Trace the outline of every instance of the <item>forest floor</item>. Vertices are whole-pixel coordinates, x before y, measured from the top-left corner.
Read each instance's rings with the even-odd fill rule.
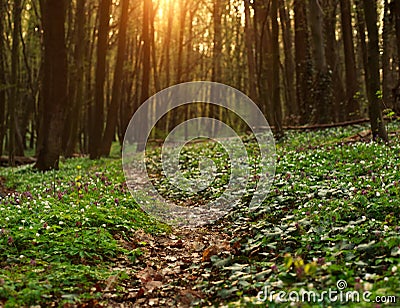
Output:
[[[262,207],[252,212],[247,207],[252,189],[244,193],[238,207],[216,223],[195,229],[173,228],[148,217],[133,200],[124,181],[120,158],[95,161],[79,158],[63,161],[60,171],[43,174],[33,171],[32,165],[0,169],[0,176],[7,180],[0,203],[0,307],[40,306],[83,307],[176,307],[200,306],[253,307],[257,306],[282,307],[293,305],[304,307],[342,306],[353,307],[380,307],[382,298],[396,308],[400,302],[400,174],[399,169],[400,135],[392,133],[390,145],[369,142],[365,125],[309,132],[290,131],[277,146],[278,161],[274,184]],[[189,196],[171,187],[160,172],[159,149],[154,148],[151,154],[154,158],[148,167],[161,194],[172,201],[198,204],[218,196],[226,183],[227,161],[216,145],[206,143],[199,146],[212,158],[222,176],[200,195]],[[307,290],[318,294],[329,290],[357,292],[361,295],[361,302],[326,297],[312,301],[280,302],[277,293],[283,291],[299,294]],[[182,163],[190,175],[199,173],[196,156],[200,148],[187,147]],[[392,123],[389,128],[393,133],[399,129],[400,123]],[[266,290],[270,293],[265,300],[256,296]],[[255,146],[249,138],[246,145],[251,149]]]
[[[6,185],[6,179],[4,177],[0,177],[0,196],[5,196],[14,192],[14,190]]]

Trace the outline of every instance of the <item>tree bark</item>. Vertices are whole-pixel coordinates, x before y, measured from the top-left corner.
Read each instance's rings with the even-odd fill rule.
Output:
[[[3,153],[4,138],[6,134],[6,92],[5,85],[7,84],[6,75],[5,68],[6,70],[5,44],[4,39],[2,34],[0,37],[0,157]],[[0,0],[0,34],[4,33],[4,24],[3,24],[6,11],[5,4],[4,0]]]
[[[245,38],[247,58],[248,74],[248,79],[249,95],[252,100],[258,101],[257,92],[257,84],[256,67],[254,49],[254,34],[252,30],[250,11],[249,4],[249,0],[244,0],[245,25]]]
[[[150,13],[152,4],[149,2],[153,0],[144,0],[143,13],[143,21],[142,36],[143,46],[142,69],[143,69],[142,74],[141,94],[140,99],[140,104],[143,104],[149,97],[150,74],[151,66],[150,59],[151,61],[151,48],[150,25]],[[145,148],[145,140],[137,140],[138,144],[137,147],[137,151],[143,151]],[[145,120],[147,119],[141,119],[140,127],[137,129],[144,129],[145,125],[146,125]]]
[[[315,110],[311,120],[316,123],[329,123],[332,119],[332,111],[331,76],[328,70],[326,61],[323,30],[323,22],[322,18],[323,14],[322,9],[318,0],[309,0],[310,10],[310,18],[313,48],[313,56],[315,67],[314,83],[312,95],[313,97],[313,103]]]
[[[393,13],[395,20],[395,29],[396,35],[397,41],[396,39],[397,47],[397,58],[399,68],[400,66],[400,3],[398,0],[394,0],[392,1],[393,9]],[[399,83],[400,81],[400,68],[398,71],[399,79]]]
[[[21,24],[22,4],[21,0],[15,0],[13,7],[13,30],[12,39],[11,62],[11,76],[10,80],[11,84],[11,91],[9,100],[8,104],[9,120],[9,165],[14,167],[14,158],[16,154],[16,144],[17,124],[16,113],[18,109],[19,93],[19,83],[18,72],[20,48],[20,34]]]
[[[121,9],[121,13],[119,29],[118,34],[118,44],[117,57],[115,69],[114,74],[114,80],[112,92],[112,99],[108,109],[106,126],[104,134],[102,143],[103,147],[102,151],[102,155],[109,156],[112,142],[115,135],[118,113],[118,109],[120,104],[122,91],[122,84],[123,70],[125,61],[126,49],[126,37],[128,17],[129,0],[122,0]]]
[[[64,120],[64,113],[66,105],[68,101],[67,94],[67,54],[65,40],[65,27],[66,9],[65,0],[42,0],[41,5],[44,36],[44,71],[42,93],[43,91],[43,117],[40,128],[41,142],[38,146],[38,158],[35,167],[42,171],[54,169],[58,169],[59,163],[59,159],[62,149],[62,136]]]
[[[359,107],[355,96],[358,90],[358,83],[356,69],[356,65],[354,48],[353,35],[353,30],[351,17],[350,0],[340,0],[343,43],[344,48],[345,64],[346,88],[346,119],[351,120],[359,117]]]
[[[312,82],[312,78],[310,70],[309,40],[306,6],[306,2],[303,0],[294,0],[295,37],[295,46],[296,78],[296,95],[301,117],[300,122],[301,124],[305,124],[309,122],[309,118],[312,110],[312,104],[310,100],[310,85]]]
[[[280,58],[279,35],[278,12],[278,0],[272,0],[271,7],[272,36],[272,73],[273,77],[272,100],[273,124],[275,127],[275,134],[278,139],[283,138],[282,117],[282,110],[280,92]]]
[[[184,0],[180,0],[179,9],[180,7],[179,20],[179,30],[178,45],[178,49],[176,61],[175,81],[177,84],[181,83],[182,78],[183,64],[183,56],[184,40],[185,26],[186,22],[187,6],[187,1]]]
[[[335,121],[344,121],[344,117],[345,111],[344,112],[345,90],[344,85],[342,79],[341,62],[339,58],[339,52],[338,50],[339,44],[336,37],[337,15],[337,10],[338,4],[337,0],[326,0],[326,8],[324,22],[325,20],[325,27],[326,47],[325,49],[326,59],[328,67],[332,72],[333,111],[332,114]]]
[[[390,18],[390,13],[389,0],[384,0],[383,24],[382,37],[382,96],[385,109],[390,108],[394,109],[395,108],[392,89],[395,87],[394,81],[394,72],[391,66],[391,61],[393,58],[393,36],[392,32],[394,23],[392,22],[392,18]]]
[[[382,115],[381,101],[378,97],[378,93],[380,90],[379,58],[379,39],[377,21],[377,13],[375,1],[363,0],[363,4],[368,35],[368,60],[367,91],[369,103],[369,112],[371,123],[371,128],[373,139],[375,140],[379,138],[387,142],[388,138]]]
[[[356,9],[357,15],[357,27],[359,38],[359,42],[362,62],[364,70],[364,77],[365,89],[368,89],[368,74],[369,76],[368,69],[368,59],[367,44],[366,29],[364,11],[362,7],[361,0],[355,0]]]
[[[293,55],[293,49],[292,28],[289,14],[286,8],[285,4],[285,0],[280,0],[279,11],[279,15],[281,23],[283,43],[284,49],[285,60],[284,61],[285,65],[284,65],[286,100],[286,112],[285,121],[296,122],[298,121],[299,112],[298,107],[295,100],[295,86],[294,82],[295,72],[295,67]]]
[[[109,28],[110,14],[111,0],[101,0],[99,8],[99,26],[98,30],[97,53],[96,75],[95,88],[95,107],[91,115],[92,121],[92,125],[89,140],[89,145],[90,159],[96,159],[100,157],[101,151],[101,143],[103,131],[104,111],[105,98],[104,95],[104,89],[106,77],[106,59],[108,47]]]
[[[79,134],[79,125],[84,98],[84,75],[85,37],[85,24],[86,20],[85,13],[85,0],[78,0],[76,6],[74,37],[74,42],[73,71],[70,75],[71,76],[70,83],[71,84],[69,96],[71,109],[70,110],[70,124],[66,145],[65,156],[70,158],[74,154],[78,140]]]

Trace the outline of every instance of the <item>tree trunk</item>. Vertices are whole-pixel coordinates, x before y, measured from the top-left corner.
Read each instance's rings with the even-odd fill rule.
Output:
[[[393,6],[393,13],[395,20],[395,29],[396,35],[397,41],[396,39],[397,47],[397,58],[399,68],[400,66],[400,1],[397,0],[393,0],[392,4]],[[398,73],[399,77],[398,78],[400,83],[400,69],[398,69]]]
[[[174,13],[174,6],[175,2],[173,1],[169,1],[168,8],[168,22],[166,35],[165,42],[165,51],[166,65],[165,69],[166,73],[166,81],[165,86],[168,87],[171,85],[171,65],[170,50],[170,46],[172,30]]]
[[[310,18],[313,48],[313,57],[315,65],[315,70],[313,92],[313,104],[315,109],[315,113],[312,118],[312,121],[316,123],[329,123],[332,119],[331,115],[332,106],[331,83],[331,76],[328,70],[326,61],[323,31],[323,19],[322,21],[323,12],[318,0],[309,0],[310,8]]]
[[[120,104],[122,91],[122,84],[123,70],[125,61],[126,49],[126,37],[128,17],[129,4],[129,0],[122,0],[121,9],[121,13],[119,29],[118,36],[118,44],[117,57],[115,69],[114,74],[114,80],[112,92],[112,99],[108,109],[107,116],[107,121],[102,144],[103,146],[102,155],[108,156],[110,152],[112,142],[115,135],[118,113],[118,108]]]
[[[350,0],[340,0],[343,43],[344,48],[345,64],[346,88],[346,120],[352,120],[359,117],[359,107],[355,96],[358,90],[358,82],[357,78],[355,57],[353,37],[353,30],[351,17]]]
[[[142,75],[141,93],[140,100],[140,104],[143,104],[149,97],[150,74],[151,66],[150,59],[151,61],[151,48],[150,25],[150,13],[152,5],[151,6],[150,0],[144,0],[143,15],[143,20],[142,37],[143,45],[142,70],[143,68]],[[143,151],[145,148],[145,140],[137,140],[138,144],[137,151]],[[140,128],[137,129],[144,129],[146,119],[141,119]]]
[[[105,99],[104,94],[104,90],[106,75],[106,58],[108,47],[109,26],[110,14],[111,0],[101,0],[99,8],[99,26],[98,30],[97,53],[96,78],[95,85],[95,107],[91,115],[92,119],[92,125],[89,140],[89,145],[90,159],[96,159],[100,157],[102,136],[103,132],[104,110]]]
[[[6,78],[6,74],[5,70],[6,68],[5,45],[3,34],[0,37],[0,157],[3,153],[4,138],[6,134],[6,91],[5,86],[7,83]],[[6,12],[5,4],[4,0],[0,0],[0,33],[4,33],[4,24],[3,24]]]
[[[84,67],[85,43],[85,24],[86,20],[85,15],[85,0],[78,0],[76,6],[76,10],[74,36],[74,41],[73,72],[69,75],[71,76],[70,83],[71,84],[69,96],[71,108],[70,111],[70,125],[66,144],[65,157],[71,157],[75,152],[79,134],[79,125],[84,98]]]
[[[365,88],[367,91],[368,87],[368,74],[369,76],[368,69],[369,69],[368,64],[367,40],[365,32],[366,30],[364,11],[362,7],[361,0],[355,0],[356,9],[357,15],[357,27],[359,38],[359,42],[362,62],[364,70],[364,80]]]
[[[59,157],[62,150],[62,136],[64,120],[64,113],[67,102],[67,56],[65,40],[65,29],[66,7],[64,0],[41,0],[42,20],[44,35],[44,71],[42,93],[43,91],[43,115],[42,124],[40,128],[41,142],[38,146],[38,158],[35,167],[40,170],[44,171],[54,169],[58,169]]]
[[[398,77],[398,82],[396,86],[393,90],[394,102],[394,111],[398,114],[400,115],[400,1],[398,0],[393,0],[391,6],[392,4],[392,10],[395,20],[396,43],[397,51],[397,55]]]
[[[16,140],[17,126],[16,113],[18,109],[19,93],[19,81],[18,74],[20,43],[21,16],[22,10],[22,5],[21,0],[15,0],[13,7],[13,30],[12,39],[11,62],[11,92],[8,104],[9,120],[9,165],[14,167],[14,158],[16,154],[16,145],[15,147]]]
[[[338,3],[337,0],[326,0],[326,8],[324,22],[325,20],[325,27],[326,47],[325,49],[326,59],[328,67],[332,72],[333,108],[332,116],[334,117],[334,120],[339,122],[344,121],[344,117],[345,111],[344,109],[345,93],[344,85],[342,80],[342,76],[341,62],[339,58],[339,53],[338,49],[339,45],[336,38],[337,12]]]
[[[376,5],[374,1],[367,0],[363,0],[363,4],[368,35],[368,62],[367,89],[369,104],[369,111],[372,135],[374,140],[380,138],[385,141],[388,141],[388,137],[382,115],[382,111],[381,102],[378,96],[380,89],[379,57],[379,39],[377,21],[377,16]]]
[[[293,46],[292,31],[290,17],[285,5],[285,0],[280,0],[279,11],[279,15],[281,23],[283,43],[284,49],[285,60],[284,73],[286,97],[286,113],[285,120],[286,120],[292,123],[298,121],[299,112],[298,107],[295,100],[295,88],[294,81],[295,71],[295,67],[293,55]]]
[[[299,123],[304,124],[309,123],[309,119],[312,109],[312,104],[310,100],[310,84],[312,83],[312,79],[310,66],[309,43],[308,26],[307,21],[306,2],[303,0],[294,0],[295,37],[295,46],[296,78],[296,91],[297,101],[300,111],[301,118]]]
[[[273,124],[275,127],[275,132],[277,139],[283,138],[282,117],[282,110],[280,94],[280,60],[279,35],[278,12],[278,0],[272,0],[271,7],[272,36],[272,73],[273,77],[272,92],[272,96]]]
[[[248,75],[248,79],[249,95],[252,100],[258,101],[257,94],[257,84],[256,67],[254,49],[254,34],[252,30],[250,11],[249,4],[249,0],[244,0],[245,25],[245,35],[246,51],[247,57]]]
[[[392,41],[393,37],[392,30],[394,29],[393,24],[394,24],[391,20],[390,15],[389,0],[384,0],[383,24],[382,37],[382,96],[385,109],[388,108],[394,109],[394,102],[393,98],[392,91],[395,86],[394,81],[393,83],[394,77],[393,71],[391,66],[391,62],[393,55],[393,46]]]
[[[183,0],[180,0],[179,9],[180,7],[179,22],[179,28],[178,47],[178,51],[176,61],[176,71],[175,80],[177,84],[181,83],[182,77],[183,55],[184,41],[185,25],[186,21],[187,1]]]

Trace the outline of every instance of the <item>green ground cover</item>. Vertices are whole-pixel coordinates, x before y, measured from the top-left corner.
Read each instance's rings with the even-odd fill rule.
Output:
[[[400,141],[398,135],[392,136],[390,145],[361,141],[343,144],[343,139],[367,128],[365,125],[312,132],[288,132],[283,140],[277,144],[277,168],[274,183],[266,200],[256,211],[249,211],[246,206],[255,183],[250,183],[238,208],[217,224],[221,231],[231,235],[234,252],[213,254],[211,261],[193,265],[194,269],[201,267],[209,274],[207,278],[197,277],[197,287],[205,296],[196,305],[257,306],[266,304],[257,300],[257,294],[267,286],[269,292],[309,290],[319,293],[330,288],[336,289],[338,280],[346,280],[347,286],[343,291],[371,292],[369,299],[374,300],[378,296],[397,295],[397,306],[400,301]],[[139,229],[154,234],[172,231],[166,226],[158,223],[142,212],[131,197],[124,181],[120,158],[91,161],[83,157],[62,161],[59,171],[46,173],[34,172],[31,166],[0,170],[0,176],[5,177],[8,185],[15,188],[15,193],[0,199],[0,302],[9,307],[47,303],[84,302],[91,298],[101,298],[101,287],[109,277],[116,275],[113,265],[117,259],[124,259],[128,264],[140,255],[140,248],[128,249],[123,245],[124,236]],[[148,166],[162,195],[176,201],[188,200],[200,204],[220,195],[229,177],[229,162],[218,146],[210,142],[186,147],[181,162],[185,176],[198,175],[199,171],[196,157],[200,146],[202,153],[215,161],[220,177],[214,181],[213,187],[193,196],[184,195],[168,185],[160,170],[159,149],[152,149]],[[371,307],[371,303],[331,302],[325,297],[320,303],[303,303],[302,306],[362,306]],[[258,147],[247,137],[248,152],[256,156]],[[389,126],[390,131],[398,130],[399,124],[395,122]],[[290,306],[275,301],[268,306]],[[122,272],[117,274],[121,281],[128,278]]]

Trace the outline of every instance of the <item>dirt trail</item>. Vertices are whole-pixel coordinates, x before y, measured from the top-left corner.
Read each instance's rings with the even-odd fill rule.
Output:
[[[132,249],[139,248],[143,253],[136,261],[134,265],[129,265],[125,260],[118,260],[114,269],[124,270],[129,276],[125,283],[117,285],[118,277],[110,278],[104,292],[103,299],[97,303],[101,307],[189,307],[197,301],[206,297],[195,285],[212,276],[210,258],[215,255],[230,255],[235,253],[236,245],[231,243],[231,237],[222,231],[222,224],[203,228],[193,229],[175,228],[172,233],[153,236],[140,231],[135,232],[129,241],[124,241],[125,248]],[[117,292],[117,288],[123,287],[123,291]]]

